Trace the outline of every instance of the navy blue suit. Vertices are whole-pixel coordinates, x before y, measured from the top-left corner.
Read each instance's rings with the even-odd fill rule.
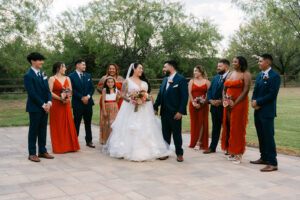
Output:
[[[173,83],[170,83],[169,87],[166,89],[168,78],[164,78],[154,106],[154,110],[158,111],[158,107],[161,106],[160,112],[162,123],[162,130],[164,139],[169,145],[171,141],[171,135],[173,132],[173,138],[176,150],[176,155],[183,155],[182,142],[181,129],[182,131],[182,119],[178,120],[173,119],[177,112],[181,113],[182,115],[186,115],[187,113],[186,109],[188,100],[188,91],[187,82],[185,78],[177,73],[176,74],[173,79]]]
[[[274,138],[274,119],[276,116],[276,105],[277,97],[280,86],[280,76],[276,72],[271,69],[268,74],[269,77],[264,79],[262,76],[263,73],[258,74],[256,81],[255,87],[253,93],[252,100],[256,100],[257,104],[260,108],[259,110],[255,110],[254,114],[255,124],[259,141],[259,146],[261,155],[260,159],[264,161],[269,161],[269,165],[277,166],[277,161],[276,157],[277,155],[276,150],[276,146]]]
[[[218,144],[223,118],[223,105],[218,106],[218,107],[211,105],[210,109],[212,120],[212,138],[211,143],[209,149],[215,151]],[[207,98],[208,102],[211,100],[222,100],[222,94],[224,86],[224,81],[226,78],[225,76],[222,80],[222,75],[215,75],[213,79],[210,87],[208,90],[207,94]]]
[[[80,126],[82,118],[84,119],[84,120],[86,135],[85,137],[86,143],[92,142],[92,137],[91,124],[92,116],[93,112],[92,107],[94,104],[94,100],[93,102],[92,96],[94,92],[94,85],[91,78],[90,74],[83,72],[83,75],[82,80],[79,76],[75,70],[74,72],[69,75],[70,80],[71,80],[73,96],[72,97],[72,104],[74,121],[77,133],[78,136],[79,134]],[[83,96],[88,96],[89,94],[90,98],[87,104],[83,104],[82,100],[81,100]]]
[[[51,101],[51,95],[48,83],[47,77],[38,76],[31,68],[24,76],[24,83],[28,96],[26,107],[26,112],[30,113],[29,114],[30,122],[28,137],[28,145],[29,155],[36,155],[36,142],[38,138],[39,153],[44,154],[42,153],[47,153],[46,144],[47,132],[47,128],[48,114],[44,110],[42,106],[50,101]],[[44,72],[40,71],[41,75]]]

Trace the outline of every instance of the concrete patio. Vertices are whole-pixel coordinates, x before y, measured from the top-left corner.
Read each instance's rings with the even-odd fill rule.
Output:
[[[101,153],[98,138],[99,128],[93,125],[93,133],[96,149],[86,148],[84,140],[84,130],[81,128],[80,143],[82,149],[78,152],[55,155],[55,160],[43,160],[39,163],[34,163],[27,160],[27,137],[28,127],[16,127],[0,128],[0,200],[6,200],[10,199],[21,200],[38,199],[73,200],[106,199],[113,200],[126,199],[141,200],[145,199],[166,200],[176,199],[207,200],[244,200],[248,199],[277,200],[300,200],[300,158],[283,155],[278,155],[279,171],[270,173],[262,173],[258,170],[264,166],[250,165],[248,161],[259,157],[258,149],[248,147],[241,165],[235,165],[228,161],[220,150],[216,154],[205,155],[200,151],[195,151],[187,148],[189,140],[189,134],[184,134],[185,159],[184,163],[178,163],[174,155],[166,161],[142,162],[132,162],[111,158]],[[51,144],[48,130],[47,148],[51,154]]]

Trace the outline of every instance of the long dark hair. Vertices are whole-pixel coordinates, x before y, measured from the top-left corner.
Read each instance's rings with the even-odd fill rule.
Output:
[[[57,62],[53,64],[52,70],[52,74],[54,75],[58,74],[57,73],[60,69],[64,63],[65,62]]]
[[[245,58],[242,56],[238,56],[235,58],[239,61],[240,69],[243,73],[244,72],[247,70],[248,64],[246,58]]]
[[[106,89],[106,94],[110,94],[110,89],[107,84],[107,82],[110,78],[111,79],[114,81],[114,87],[113,85],[114,91],[115,94],[116,90],[115,92],[116,86],[116,82],[114,78],[110,76],[108,76],[105,80],[104,85],[105,91]]]
[[[151,91],[151,86],[149,82],[144,73],[144,71],[140,77],[139,76],[140,80],[145,81],[148,85],[148,91],[146,92],[150,93]],[[134,69],[137,69],[138,65],[143,65],[141,63],[137,62],[135,62],[134,65]],[[133,69],[132,69],[129,76],[130,77],[133,75],[134,71]]]

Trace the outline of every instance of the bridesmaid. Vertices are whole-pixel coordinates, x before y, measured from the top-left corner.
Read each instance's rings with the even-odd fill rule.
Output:
[[[100,114],[100,144],[104,145],[107,141],[112,130],[111,125],[115,119],[118,113],[118,104],[120,97],[120,93],[116,87],[116,84],[114,78],[110,76],[108,76],[105,81],[104,83],[104,87],[102,91],[102,111]]]
[[[243,56],[238,56],[233,59],[233,65],[234,71],[228,75],[224,84],[223,99],[224,110],[223,121],[223,127],[221,141],[221,146],[222,150],[227,151],[230,155],[228,160],[233,161],[234,164],[240,164],[242,160],[242,156],[245,151],[246,141],[245,143],[246,128],[248,121],[248,116],[249,104],[248,95],[251,83],[251,77],[250,73],[246,71],[247,69],[247,61]],[[227,100],[224,104],[224,98],[227,94]],[[229,102],[229,104],[226,108],[226,102]]]
[[[97,91],[101,94],[102,94],[102,91],[104,83],[107,77],[110,76],[114,78],[116,83],[116,87],[117,87],[119,91],[121,91],[123,82],[124,82],[124,78],[123,77],[119,75],[119,69],[117,64],[113,63],[109,63],[107,66],[107,70],[106,75],[101,78],[99,82],[97,87]],[[119,109],[123,101],[123,99],[119,99],[121,100],[118,103]],[[102,102],[102,98],[101,96],[100,103],[100,110],[101,112]]]
[[[52,106],[50,110],[50,130],[52,145],[53,153],[62,153],[76,151],[80,149],[80,148],[76,131],[75,126],[72,115],[70,100],[71,97],[72,87],[69,77],[65,76],[66,67],[63,62],[56,62],[53,66],[52,73],[53,71],[54,76],[50,77],[49,82],[50,91],[52,96]],[[68,94],[66,91],[67,88],[70,92]]]
[[[190,100],[189,105],[189,109],[191,125],[191,138],[189,147],[197,150],[204,149],[208,149],[209,137],[208,117],[209,115],[209,106],[207,102],[207,91],[211,84],[207,77],[206,71],[205,71],[204,67],[199,65],[194,68],[194,77],[190,80],[188,88],[189,90],[189,96]],[[195,99],[197,97],[202,97],[202,102],[196,102]]]

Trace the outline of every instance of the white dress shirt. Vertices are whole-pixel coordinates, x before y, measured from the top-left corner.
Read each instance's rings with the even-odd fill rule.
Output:
[[[168,88],[170,84],[169,82],[174,80],[173,79],[175,76],[177,72],[175,72],[175,73],[169,76],[168,79],[168,80],[166,88],[167,90]]]
[[[269,71],[273,68],[269,67],[267,70],[263,71],[262,71],[264,76],[268,76]]]

